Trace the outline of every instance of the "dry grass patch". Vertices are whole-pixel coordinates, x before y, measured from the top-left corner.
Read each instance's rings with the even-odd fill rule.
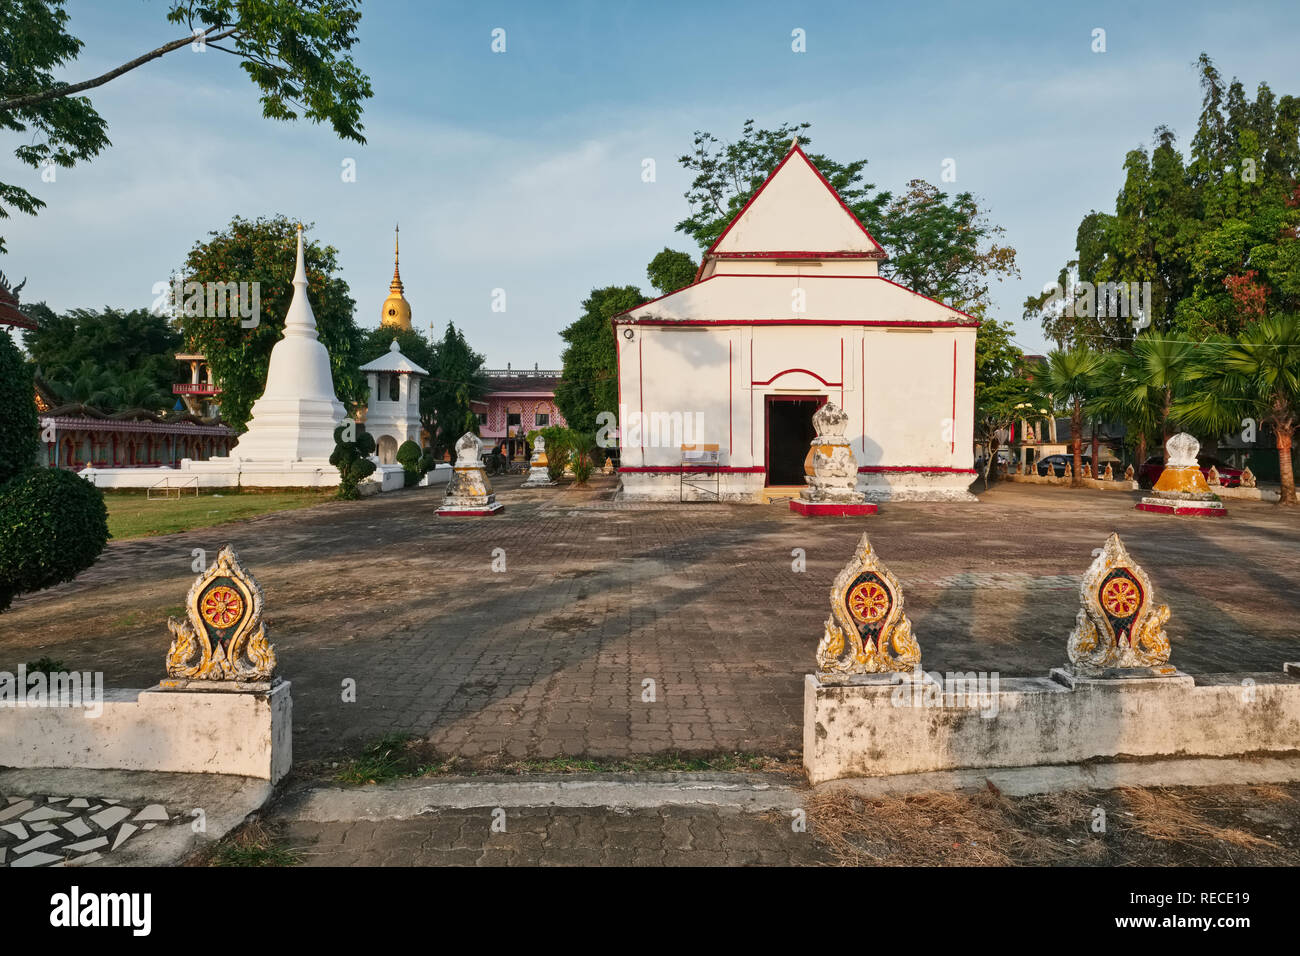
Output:
[[[1137,832],[1150,839],[1193,845],[1207,840],[1246,849],[1277,848],[1276,843],[1237,828],[1219,826],[1204,816],[1204,806],[1198,806],[1197,791],[1175,790],[1164,788],[1122,788],[1117,792],[1124,808],[1124,815]],[[1263,796],[1262,791],[1277,793],[1289,800],[1289,796],[1277,787],[1249,788],[1256,796]],[[1215,809],[1228,809],[1225,805]]]
[[[842,865],[934,865],[1005,866],[1013,862],[1007,851],[1007,801],[1001,794],[988,790],[972,793],[929,792],[902,797],[865,798],[843,789],[813,793],[808,808],[814,834]]]

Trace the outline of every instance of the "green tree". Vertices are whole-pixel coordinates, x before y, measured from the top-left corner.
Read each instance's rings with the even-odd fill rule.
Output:
[[[297,224],[283,215],[250,220],[235,216],[226,230],[212,233],[209,241],[194,244],[186,260],[186,282],[258,283],[260,299],[256,326],[245,328],[239,315],[181,315],[180,322],[188,348],[205,354],[220,389],[221,417],[228,424],[240,430],[247,424],[252,405],[265,388],[271,351],[280,339],[293,292],[292,279],[295,271]],[[336,396],[353,409],[364,399],[365,383],[357,368],[361,334],[352,317],[355,304],[339,271],[334,247],[319,245],[304,238],[304,259],[308,281],[307,292],[318,329],[319,338],[329,352]]]
[[[617,353],[611,322],[612,317],[636,306],[646,299],[636,286],[609,286],[595,289],[582,304],[583,314],[560,334],[567,344],[562,357],[562,378],[555,391],[556,403],[571,429],[581,432],[596,432],[598,415],[603,412],[618,413]]]
[[[1068,350],[1052,350],[1047,357],[1047,364],[1036,377],[1037,386],[1051,396],[1054,407],[1069,415],[1073,458],[1072,487],[1081,485],[1082,450],[1082,431],[1084,422],[1091,413],[1090,403],[1095,401],[1099,377],[1104,368],[1105,360],[1104,353],[1080,347]]]
[[[1012,341],[1011,325],[986,318],[977,331],[975,365],[975,440],[986,448],[987,455],[983,477],[986,490],[1000,444],[1000,433],[1007,430],[1022,418],[1035,418],[1035,410],[1045,407],[1045,403],[1041,396],[1037,396],[1023,370],[1024,354]]]
[[[31,367],[25,362],[17,347],[6,332],[0,331],[0,485],[35,465],[40,450],[38,417],[35,402],[34,380]]]
[[[1293,506],[1297,504],[1292,454],[1294,433],[1300,411],[1300,317],[1289,314],[1267,317],[1247,327],[1233,340],[1221,337],[1199,344],[1194,353],[1194,366],[1190,376],[1193,388],[1177,404],[1177,414],[1190,425],[1219,435],[1244,428],[1247,418],[1272,429],[1277,439],[1281,483],[1281,504]]]
[[[1081,222],[1076,241],[1078,256],[1066,269],[1088,283],[1151,283],[1151,304],[1140,324],[1114,315],[1071,316],[1050,304],[1048,295],[1029,297],[1025,315],[1040,318],[1048,335],[1058,343],[1087,344],[1095,348],[1126,346],[1141,326],[1195,338],[1233,333],[1266,315],[1300,310],[1300,192],[1300,98],[1275,95],[1266,83],[1260,83],[1253,101],[1238,80],[1227,84],[1204,52],[1197,65],[1202,91],[1202,111],[1186,158],[1177,148],[1174,134],[1165,126],[1156,127],[1151,150],[1132,149],[1124,159],[1125,178],[1112,213],[1092,211]]]
[[[990,304],[990,278],[1018,277],[1015,248],[998,243],[1004,228],[991,224],[971,192],[964,192],[951,197],[925,181],[914,178],[903,195],[890,200],[881,219],[877,237],[891,257],[881,265],[881,273],[912,290],[981,317]]]
[[[666,295],[693,283],[698,269],[698,264],[686,253],[666,247],[653,258],[647,267],[647,275],[652,285],[662,295]]]
[[[450,321],[443,338],[437,348],[437,358],[430,377],[422,386],[422,410],[424,406],[424,393],[428,391],[434,427],[430,430],[435,458],[440,458],[445,452],[454,451],[455,443],[468,431],[478,432],[478,422],[470,402],[486,392],[485,379],[481,372],[485,357],[471,349],[461,332]]]
[[[1142,430],[1141,435],[1145,439],[1146,429],[1159,434],[1161,447],[1179,428],[1177,401],[1186,393],[1196,345],[1188,340],[1147,333],[1137,337],[1130,351],[1118,353],[1109,363],[1099,382],[1100,395],[1094,404],[1108,416]],[[1137,464],[1141,465],[1145,455],[1145,440],[1136,448]]]
[[[107,516],[102,494],[97,488],[68,471],[38,467],[39,435],[32,367],[25,362],[9,335],[0,331],[0,611],[7,609],[16,594],[39,590],[70,579],[95,562],[108,540]]]
[[[125,378],[150,383],[154,397],[163,396],[155,405],[169,406],[174,400],[169,397],[178,372],[175,355],[182,347],[183,337],[169,322],[167,316],[144,309],[123,310],[106,307],[102,310],[74,309],[62,315],[56,314],[41,302],[27,308],[29,315],[39,321],[38,329],[24,331],[24,346],[45,379],[54,382],[67,382],[82,374],[87,365],[119,381]],[[152,407],[143,403],[138,407]]]
[[[85,43],[69,32],[64,0],[13,0],[0,6],[0,127],[21,135],[15,156],[33,169],[49,165],[68,168],[97,156],[108,145],[107,124],[84,93],[170,53],[202,42],[208,49],[233,56],[259,91],[263,114],[268,119],[328,122],[339,136],[362,144],[361,103],[372,95],[369,78],[357,68],[350,55],[361,17],[359,0],[172,0],[165,18],[180,36],[96,76],[72,83],[54,78],[56,72],[73,66]],[[34,216],[46,203],[19,186],[0,183],[0,218],[8,218],[11,208]]]

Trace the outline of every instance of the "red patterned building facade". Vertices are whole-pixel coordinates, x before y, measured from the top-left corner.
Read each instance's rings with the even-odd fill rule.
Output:
[[[514,370],[509,366],[505,369],[484,370],[489,389],[482,399],[471,403],[479,419],[479,433],[485,445],[501,445],[508,458],[524,455],[524,438],[531,430],[567,424],[555,401],[555,389],[560,380],[561,370]]]

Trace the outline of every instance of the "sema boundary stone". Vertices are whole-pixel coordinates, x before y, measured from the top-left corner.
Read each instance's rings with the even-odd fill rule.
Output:
[[[467,432],[456,443],[457,457],[442,505],[435,514],[439,516],[488,516],[500,513],[505,506],[496,499],[481,459],[481,440],[472,432]]]
[[[804,766],[812,783],[846,777],[1077,763],[1100,758],[1143,757],[1222,757],[1259,753],[1300,752],[1300,680],[1283,673],[1220,674],[1192,677],[1180,673],[1175,676],[1089,679],[1007,678],[987,687],[972,706],[946,706],[914,692],[916,682],[897,674],[897,684],[825,684],[815,675],[806,675],[804,706]]]
[[[811,418],[817,435],[812,439],[804,465],[806,487],[801,490],[799,497],[790,501],[790,510],[805,516],[856,516],[874,514],[878,510],[876,505],[866,502],[865,495],[857,490],[858,466],[849,441],[844,434],[850,416],[833,402],[827,400]]]
[[[281,682],[265,693],[223,693],[160,689],[106,691],[102,716],[88,720],[82,708],[21,708],[7,715],[8,732],[0,737],[0,765],[33,768],[85,768],[232,774],[277,781],[287,773],[292,763],[292,707],[289,682]]]

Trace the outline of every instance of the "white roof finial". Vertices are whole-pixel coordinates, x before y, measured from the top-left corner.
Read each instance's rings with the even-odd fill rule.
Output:
[[[792,149],[798,147],[799,143],[799,139],[796,133],[792,140],[791,147]]]

